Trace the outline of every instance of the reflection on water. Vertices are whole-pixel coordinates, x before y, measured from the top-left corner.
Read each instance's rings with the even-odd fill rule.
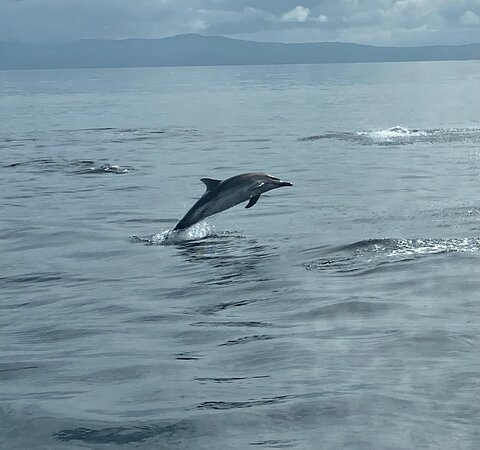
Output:
[[[212,268],[219,269],[214,272],[219,276],[214,280],[203,280],[202,283],[223,285],[221,284],[236,283],[242,279],[246,279],[251,282],[262,281],[269,281],[268,272],[261,270],[263,266],[273,263],[276,255],[274,247],[270,248],[265,245],[259,244],[257,240],[236,236],[229,235],[215,238],[210,238],[197,242],[188,242],[181,245],[177,245],[177,248],[186,261],[193,263],[208,263]]]
[[[91,444],[115,444],[119,445],[134,444],[139,444],[148,439],[163,437],[170,445],[179,444],[185,439],[190,439],[194,438],[196,434],[190,423],[186,421],[176,423],[167,425],[154,425],[134,427],[130,426],[124,427],[119,426],[100,429],[93,429],[83,428],[62,430],[55,434],[56,438],[63,442],[76,441],[80,441]]]

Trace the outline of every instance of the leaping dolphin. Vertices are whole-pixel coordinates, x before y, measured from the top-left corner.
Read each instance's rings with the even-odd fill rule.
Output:
[[[203,196],[197,201],[175,227],[174,230],[181,230],[189,227],[212,215],[230,208],[240,203],[248,200],[246,208],[254,206],[262,193],[284,186],[294,186],[289,182],[280,180],[279,178],[263,173],[245,173],[227,179],[222,181],[208,178],[202,178],[201,181],[205,184],[207,189]]]

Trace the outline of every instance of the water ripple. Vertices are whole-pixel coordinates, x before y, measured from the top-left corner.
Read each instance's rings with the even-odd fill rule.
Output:
[[[219,345],[224,346],[229,346],[241,344],[245,344],[253,342],[263,341],[275,339],[276,337],[277,336],[267,335],[252,335],[250,336],[245,336],[240,338],[228,340],[228,341],[222,344]]]
[[[272,405],[286,402],[293,397],[289,396],[276,396],[278,397],[259,399],[261,400],[241,401],[209,401],[201,403],[196,407],[199,409],[226,410],[246,408],[250,408],[260,406]]]

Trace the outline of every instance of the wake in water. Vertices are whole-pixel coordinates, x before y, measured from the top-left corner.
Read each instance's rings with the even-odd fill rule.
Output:
[[[436,143],[463,143],[468,142],[475,143],[480,142],[480,128],[455,128],[433,129],[424,129],[410,128],[399,126],[396,126],[382,130],[374,130],[354,132],[328,132],[323,134],[304,137],[299,139],[301,141],[312,141],[324,139],[335,139],[343,141],[350,141],[366,145],[374,144],[381,145],[403,145],[419,143],[433,144]]]
[[[411,129],[399,126],[395,126],[384,130],[375,131],[359,132],[356,133],[357,136],[362,137],[368,138],[374,141],[383,142],[391,142],[393,139],[398,141],[407,139],[410,140],[417,138],[421,138],[426,137],[430,134],[432,135],[440,130],[427,130]]]
[[[375,239],[360,241],[349,245],[337,247],[324,251],[317,249],[305,251],[309,253],[322,251],[322,256],[304,264],[305,268],[309,270],[330,271],[341,273],[367,273],[377,269],[382,266],[414,260],[431,255],[435,255],[451,253],[468,253],[480,251],[480,238],[452,238],[448,239]]]
[[[91,160],[71,160],[47,158],[37,158],[26,161],[16,162],[10,163],[4,166],[6,168],[13,168],[19,170],[30,172],[65,172],[82,175],[109,174],[125,174],[135,170],[133,167],[127,166],[120,166],[115,164],[105,163],[97,163]]]
[[[128,173],[134,169],[132,167],[115,165],[116,164],[103,164],[99,166],[91,166],[81,171],[77,171],[77,173],[82,174],[101,174],[106,173],[119,174],[123,174]]]

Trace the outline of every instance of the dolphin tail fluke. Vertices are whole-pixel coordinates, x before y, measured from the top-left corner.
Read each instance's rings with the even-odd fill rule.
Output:
[[[254,196],[252,196],[249,201],[245,207],[246,208],[250,208],[254,206],[258,201],[260,197],[260,194]]]

